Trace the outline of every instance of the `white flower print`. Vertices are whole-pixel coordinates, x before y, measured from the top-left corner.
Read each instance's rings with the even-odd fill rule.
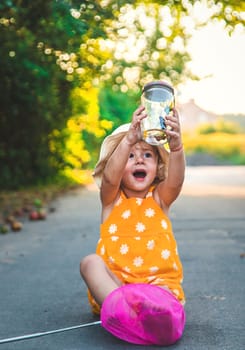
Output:
[[[148,276],[147,279],[149,283],[152,283],[156,278],[156,276]]]
[[[127,244],[122,244],[120,248],[120,253],[123,255],[127,254],[129,250],[129,248]]]
[[[177,296],[179,296],[180,292],[179,294],[179,290],[175,289],[174,288],[173,293]]]
[[[141,240],[141,237],[139,236],[135,236],[134,239],[137,240]]]
[[[122,213],[122,218],[124,219],[128,219],[131,215],[131,211],[129,209],[125,211]]]
[[[120,238],[118,236],[111,236],[111,241],[115,242]]]
[[[115,260],[111,255],[109,258],[109,262],[113,264],[115,261]]]
[[[105,249],[104,245],[103,245],[100,250],[100,254],[103,255],[105,254]]]
[[[153,240],[149,240],[147,243],[147,249],[149,250],[153,250],[155,246],[155,241]]]
[[[167,249],[163,250],[162,249],[161,256],[164,260],[167,260],[168,259],[170,255],[170,251]]]
[[[143,258],[139,256],[140,257],[136,257],[133,261],[133,265],[137,267],[143,266],[142,265],[144,261]]]
[[[179,255],[177,245],[175,249],[176,255]]]
[[[159,267],[155,266],[153,266],[149,268],[150,272],[153,273],[157,272],[159,269]]]
[[[159,285],[163,283],[165,280],[162,278],[157,278],[154,282],[155,285],[158,285],[159,283]]]
[[[109,231],[110,234],[112,234],[116,232],[117,232],[117,225],[115,224],[111,224],[108,231]]]
[[[155,214],[155,210],[151,208],[149,208],[145,210],[145,216],[151,218],[149,217],[153,217]]]
[[[162,220],[161,223],[162,228],[167,229],[168,227],[168,225],[166,221],[164,220]]]
[[[143,200],[142,198],[136,198],[136,203],[137,205],[141,205]]]
[[[123,269],[124,271],[130,273],[131,270],[130,269],[128,266],[125,266]]]
[[[139,232],[143,232],[145,229],[145,225],[143,223],[139,222],[136,224],[136,231]]]
[[[173,263],[173,268],[176,272],[178,269],[178,267],[176,263]]]

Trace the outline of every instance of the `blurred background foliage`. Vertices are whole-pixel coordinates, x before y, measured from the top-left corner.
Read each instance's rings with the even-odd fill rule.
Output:
[[[137,1],[87,0],[1,0],[0,5],[0,136],[0,190],[18,189],[28,186],[55,183],[86,183],[90,177],[90,171],[95,164],[102,139],[119,124],[129,122],[132,113],[139,104],[141,87],[146,83],[154,79],[167,79],[175,86],[188,79],[198,79],[186,68],[190,58],[185,46],[191,34],[185,25],[197,1],[185,0]],[[221,120],[216,126],[204,126],[197,132],[198,136],[184,135],[184,140],[187,153],[209,151],[224,157],[236,158],[236,163],[244,164],[244,142],[236,126],[225,123]],[[240,13],[245,12],[245,3],[238,1],[225,1],[205,0],[211,20],[225,21],[227,31],[232,32],[237,25],[245,26]],[[192,19],[194,26],[206,24]]]

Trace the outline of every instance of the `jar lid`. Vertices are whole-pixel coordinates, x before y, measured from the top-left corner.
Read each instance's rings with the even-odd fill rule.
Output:
[[[143,93],[148,90],[154,88],[166,88],[172,92],[174,95],[174,90],[173,88],[168,82],[164,81],[152,81],[154,82],[150,82],[146,84],[143,88],[142,93]]]

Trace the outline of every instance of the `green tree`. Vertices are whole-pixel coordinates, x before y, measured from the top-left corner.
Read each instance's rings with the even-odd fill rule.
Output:
[[[57,57],[55,51],[70,48],[65,42],[71,40],[71,50],[75,45],[73,30],[82,34],[85,29],[85,25],[77,24],[69,14],[69,7],[65,2],[39,1],[2,1],[0,5],[1,15],[0,27],[1,35],[0,55],[1,59],[0,72],[1,79],[0,92],[0,155],[1,171],[0,184],[1,188],[16,187],[20,184],[25,185],[54,174],[54,168],[50,166],[48,140],[50,133],[57,124],[63,124],[69,115],[69,84],[64,73],[56,64]],[[63,27],[57,25],[56,21],[64,16]],[[60,46],[63,40],[63,47]]]
[[[74,71],[77,67],[76,55],[79,51],[82,40],[87,41],[91,38],[103,37],[104,31],[98,20],[94,23],[94,16],[100,9],[99,2],[92,5],[91,10],[87,10],[87,1],[48,0],[44,1],[34,1],[20,0],[16,1],[4,0],[0,2],[0,36],[1,40],[0,51],[1,62],[0,69],[1,82],[0,87],[0,161],[1,167],[0,188],[15,188],[21,185],[33,184],[55,175],[64,163],[63,157],[50,151],[50,143],[53,129],[61,130],[66,124],[71,112],[71,102],[70,95],[73,87],[77,84],[83,85],[94,73],[94,65],[90,65],[85,56],[79,63],[80,67],[86,66],[85,73],[76,82]],[[98,71],[100,60],[96,61]],[[107,14],[106,10],[104,14],[106,19]]]
[[[140,98],[139,94],[133,91],[129,91],[125,93],[121,92],[122,91],[114,92],[109,86],[100,89],[99,99],[100,111],[101,118],[106,120],[113,121],[113,128],[121,124],[128,123],[134,111],[136,106],[140,104]]]
[[[131,113],[138,104],[142,86],[148,81],[162,79],[170,80],[176,86],[187,78],[198,79],[187,68],[190,57],[186,49],[187,42],[191,35],[192,27],[201,26],[212,20],[224,20],[228,31],[232,32],[237,26],[244,27],[244,14],[242,18],[245,7],[244,3],[233,1],[181,1],[177,0],[153,1],[148,1],[128,1],[117,8],[115,19],[111,21],[105,41],[111,50],[112,56],[106,63],[101,79],[105,86],[100,93],[101,115],[105,118],[114,121],[114,128],[121,123],[129,120]],[[200,11],[206,15],[198,19],[193,14],[198,6],[204,6]],[[190,30],[186,24],[190,24]]]
[[[187,68],[187,63],[191,60],[186,48],[186,44],[191,35],[192,27],[201,26],[212,20],[221,20],[225,22],[227,30],[231,32],[237,26],[244,27],[244,17],[245,3],[235,1],[215,1],[211,0],[201,1],[189,0],[185,1],[173,0],[157,0],[153,1],[147,0],[142,2],[143,1],[128,1],[117,9],[116,19],[112,21],[107,34],[107,40],[110,42],[114,58],[108,64],[111,79],[110,82],[114,90],[120,90],[125,92],[129,89],[134,89],[139,91],[146,82],[156,79],[168,79],[176,86],[187,78],[198,79]],[[198,19],[195,15],[195,12],[198,8],[204,15]]]

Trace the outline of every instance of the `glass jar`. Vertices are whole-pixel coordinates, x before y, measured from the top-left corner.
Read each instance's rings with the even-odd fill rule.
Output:
[[[172,86],[166,82],[162,81],[153,81],[153,82],[146,84],[143,88],[141,99],[141,102],[144,107],[147,114],[146,118],[142,120],[141,124],[142,136],[145,141],[150,144],[155,145],[164,145],[167,141],[167,136],[165,132],[166,128],[165,120],[165,116],[169,114],[174,107],[175,103],[174,90]]]

